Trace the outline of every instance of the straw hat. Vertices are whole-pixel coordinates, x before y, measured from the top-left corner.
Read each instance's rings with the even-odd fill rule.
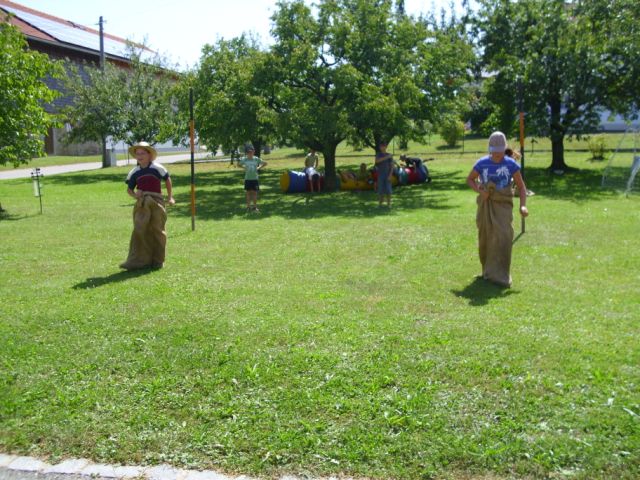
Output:
[[[151,157],[151,161],[155,160],[157,156],[157,151],[147,142],[141,141],[129,147],[128,151],[131,156],[135,157],[135,153],[136,149],[140,148],[145,150],[149,153]]]

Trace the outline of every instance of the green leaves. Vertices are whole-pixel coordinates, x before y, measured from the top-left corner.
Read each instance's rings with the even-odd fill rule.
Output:
[[[144,140],[153,143],[165,141],[173,136],[173,130],[166,127],[172,119],[171,84],[177,80],[176,75],[168,69],[165,61],[157,56],[151,60],[141,59],[142,51],[131,45],[128,54],[130,61],[130,69],[124,69],[107,62],[103,71],[88,65],[84,65],[78,68],[68,67],[70,74],[64,85],[73,97],[73,104],[65,110],[66,119],[73,127],[66,137],[67,142],[100,141],[104,138],[110,137],[115,142],[122,140],[129,144]]]
[[[0,90],[2,94],[0,98],[0,165],[11,163],[17,166],[43,154],[43,138],[49,127],[55,124],[56,118],[45,111],[45,106],[56,98],[58,93],[48,88],[43,79],[47,77],[58,78],[62,72],[58,65],[50,61],[46,55],[28,50],[26,42],[18,30],[3,19],[0,22]]]
[[[268,54],[260,50],[256,42],[251,37],[243,36],[229,41],[221,40],[214,45],[208,45],[204,47],[199,70],[195,73],[194,84],[196,102],[195,106],[199,137],[207,145],[214,147],[221,145],[225,151],[231,151],[250,140],[257,150],[275,137],[275,112],[269,107],[277,101],[273,93],[273,84],[270,80],[270,60]]]
[[[199,136],[207,145],[221,145],[227,151],[251,139],[254,144],[277,138],[281,143],[320,150],[324,157],[325,177],[330,186],[335,179],[335,153],[337,145],[348,138],[353,144],[375,147],[381,138],[390,139],[398,135],[406,140],[423,138],[445,104],[455,106],[462,87],[467,81],[473,53],[458,24],[443,25],[394,13],[394,2],[367,0],[323,0],[312,9],[302,0],[279,2],[272,18],[275,44],[266,51],[246,36],[204,47],[199,69],[195,74],[196,106]]]
[[[521,76],[524,83],[524,109],[527,113],[527,134],[551,137],[554,151],[552,169],[565,169],[563,141],[565,137],[593,131],[600,121],[599,112],[605,106],[623,114],[637,110],[637,100],[640,89],[640,60],[640,34],[634,20],[640,13],[640,3],[629,0],[598,0],[586,2],[534,1],[484,0],[474,22],[478,43],[483,55],[482,64],[485,70],[493,73],[493,78],[486,82],[485,93],[489,102],[496,106],[487,120],[494,129],[500,129],[508,133],[516,131],[516,77]]]

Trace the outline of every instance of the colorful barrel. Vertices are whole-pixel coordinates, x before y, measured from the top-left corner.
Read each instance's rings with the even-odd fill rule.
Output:
[[[415,169],[407,169],[408,171],[408,184],[416,184],[424,182],[423,177],[419,171]]]
[[[306,192],[308,189],[307,181],[307,177],[304,172],[294,171],[287,171],[282,174],[280,178],[280,182],[281,190],[285,193],[297,193]]]
[[[373,187],[373,181],[370,182],[366,180],[348,179],[342,179],[338,178],[340,180],[339,187],[340,190],[371,190]]]
[[[421,175],[422,182],[424,182],[429,183],[431,180],[427,167],[422,163],[419,168]]]
[[[288,172],[283,172],[280,178],[280,186],[283,193],[301,193],[310,191],[309,181],[305,172],[297,171],[286,171]],[[320,186],[322,190],[324,187],[324,175],[320,174]]]
[[[417,168],[400,167],[392,177],[392,186],[415,184],[429,182],[430,180],[426,166],[421,165]],[[302,193],[310,191],[309,182],[305,173],[300,171],[285,171],[280,177],[280,186],[283,193]],[[359,180],[348,178],[340,178],[340,175],[337,176],[337,186],[339,190],[371,190],[374,186],[374,182],[377,178],[377,172],[374,172],[368,180]],[[322,189],[324,186],[324,176],[321,175],[320,180]]]
[[[399,167],[397,171],[399,184],[402,185],[406,185],[408,184],[409,174],[410,169]]]

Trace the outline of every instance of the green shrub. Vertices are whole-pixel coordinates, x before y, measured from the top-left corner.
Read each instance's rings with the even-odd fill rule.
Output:
[[[441,123],[439,132],[441,136],[446,143],[450,147],[455,147],[459,139],[461,139],[464,133],[464,124],[461,120],[454,116],[450,115],[444,118]]]
[[[588,147],[594,160],[600,160],[604,159],[606,146],[606,138],[602,135],[595,135],[597,136],[590,137],[588,141]]]

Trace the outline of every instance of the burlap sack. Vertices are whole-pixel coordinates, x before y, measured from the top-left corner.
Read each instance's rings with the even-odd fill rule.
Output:
[[[491,182],[485,188],[489,193],[489,198],[483,201],[479,195],[477,201],[478,207],[476,220],[478,229],[479,256],[482,267],[482,276],[487,280],[506,287],[511,286],[510,266],[514,233],[512,224],[513,216],[513,191],[511,187],[496,191],[496,185]]]
[[[148,267],[162,267],[164,262],[167,238],[165,228],[167,216],[162,195],[145,191],[143,196],[137,200],[133,210],[133,219],[134,227],[131,237],[128,258],[119,267],[130,270]]]

